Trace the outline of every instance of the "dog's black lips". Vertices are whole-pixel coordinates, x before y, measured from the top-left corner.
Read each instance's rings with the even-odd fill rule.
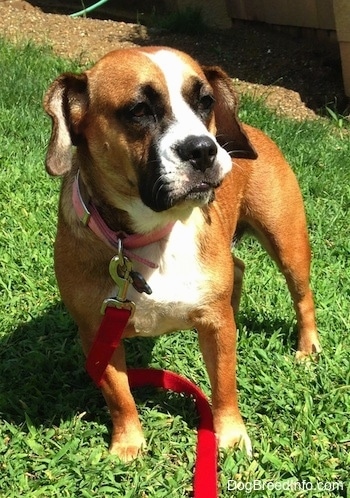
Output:
[[[196,184],[189,189],[184,195],[177,199],[177,203],[188,200],[196,201],[200,204],[204,204],[212,202],[215,198],[215,190],[219,185],[219,183],[210,183],[203,181],[197,184]]]
[[[213,186],[208,183],[204,181],[194,186],[190,189],[190,194],[195,193],[207,192],[213,188]]]
[[[194,201],[199,205],[203,205],[212,202],[215,198],[215,190],[220,184],[220,182],[212,182],[202,181],[195,183],[188,184],[182,191],[175,194],[172,189],[172,184],[167,182],[163,182],[161,176],[152,175],[149,177],[144,177],[140,184],[140,192],[141,198],[145,204],[153,210],[159,212],[167,210],[183,202],[190,201]]]
[[[213,168],[208,168],[204,173],[198,170],[192,169],[190,174],[191,180],[184,184],[181,190],[174,191],[172,183],[167,177],[162,175],[161,163],[158,157],[156,147],[152,146],[150,150],[149,160],[147,166],[143,168],[139,174],[139,190],[141,199],[144,204],[156,212],[160,212],[165,211],[183,202],[190,201],[197,203],[199,205],[203,205],[212,202],[215,198],[215,190],[221,183],[217,177],[217,171]]]

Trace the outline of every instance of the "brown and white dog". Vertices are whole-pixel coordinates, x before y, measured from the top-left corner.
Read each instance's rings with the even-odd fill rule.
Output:
[[[83,223],[73,204],[73,191],[76,187],[85,204],[92,205],[109,230],[144,237],[144,244],[134,250],[134,268],[144,276],[153,292],[139,294],[131,285],[126,296],[136,304],[135,314],[128,324],[123,337],[158,335],[182,329],[196,329],[211,383],[214,424],[219,444],[223,447],[239,445],[251,453],[251,444],[238,408],[236,388],[236,328],[233,309],[238,310],[244,266],[240,260],[232,257],[231,248],[235,234],[248,227],[258,238],[284,274],[294,303],[298,325],[298,358],[320,351],[315,322],[313,297],[309,286],[310,252],[302,198],[295,176],[276,145],[259,130],[239,123],[237,116],[237,99],[229,77],[219,67],[202,67],[186,54],[163,46],[117,50],[106,55],[91,69],[81,74],[63,74],[52,83],[45,97],[44,108],[52,118],[53,128],[46,161],[47,171],[52,175],[64,175],[61,193],[57,236],[55,246],[55,268],[62,299],[78,325],[85,355],[89,351],[102,319],[100,308],[105,299],[115,294],[115,284],[109,274],[109,264],[116,251]],[[110,451],[125,460],[133,459],[146,444],[128,383],[123,345],[119,345],[107,369],[101,386],[112,417],[113,429]]]

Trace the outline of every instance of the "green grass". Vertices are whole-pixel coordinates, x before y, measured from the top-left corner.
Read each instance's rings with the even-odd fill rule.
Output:
[[[0,40],[0,189],[0,291],[1,295],[0,342],[0,498],[33,497],[115,497],[152,498],[191,496],[197,418],[191,401],[179,395],[147,389],[135,391],[135,396],[148,443],[148,450],[143,457],[126,466],[107,454],[110,420],[100,392],[92,385],[83,368],[83,359],[74,324],[61,304],[54,277],[52,248],[55,232],[59,181],[48,178],[44,170],[44,157],[51,126],[41,107],[42,95],[51,81],[60,71],[77,68],[77,64],[54,58],[49,51],[31,46],[14,47]],[[247,239],[237,251],[248,265],[239,323],[238,370],[241,409],[253,442],[254,456],[250,461],[240,451],[221,453],[219,462],[221,497],[246,496],[252,483],[285,483],[296,481],[315,486],[314,491],[252,490],[251,496],[315,497],[350,496],[347,490],[350,464],[350,327],[349,220],[350,198],[350,137],[329,121],[299,123],[277,117],[259,102],[244,97],[240,113],[244,120],[262,128],[278,142],[297,173],[306,203],[313,253],[312,281],[316,299],[318,324],[324,350],[318,363],[306,366],[294,364],[295,319],[283,279],[257,243]],[[210,395],[208,382],[194,333],[183,332],[153,340],[141,339],[127,341],[129,366],[150,365],[184,373]],[[342,483],[344,490],[317,492],[316,483]]]

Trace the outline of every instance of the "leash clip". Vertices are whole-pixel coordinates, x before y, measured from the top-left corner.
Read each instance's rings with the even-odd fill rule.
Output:
[[[149,295],[153,292],[142,275],[138,272],[133,270],[133,264],[131,260],[123,254],[123,249],[122,242],[119,238],[118,243],[118,254],[111,259],[109,266],[109,271],[110,275],[116,284],[117,286],[117,294],[115,298],[108,298],[102,303],[101,313],[105,314],[106,307],[110,306],[122,309],[126,309],[130,310],[132,316],[135,310],[135,303],[134,303],[126,298],[129,285],[132,284],[136,291],[140,293],[145,293]]]
[[[126,298],[129,285],[133,282],[131,275],[133,264],[127,257],[123,255],[121,239],[118,242],[118,254],[111,259],[109,266],[109,271],[110,275],[116,284],[117,286],[117,295],[113,298],[108,298],[103,301],[101,313],[104,314],[107,307],[114,307],[120,309],[126,309],[130,311],[132,316],[135,310],[135,304]]]
[[[101,314],[105,316],[106,310],[109,307],[113,307],[118,309],[127,310],[130,312],[130,317],[128,318],[132,318],[134,314],[135,310],[135,303],[131,301],[125,301],[123,302],[113,298],[108,298],[103,301],[101,309]]]
[[[111,259],[109,266],[109,271],[110,275],[116,284],[118,289],[116,298],[118,301],[125,302],[127,301],[126,297],[129,286],[132,282],[132,278],[131,274],[133,266],[132,261],[123,254],[122,247],[122,243],[120,239],[118,242],[118,254]]]

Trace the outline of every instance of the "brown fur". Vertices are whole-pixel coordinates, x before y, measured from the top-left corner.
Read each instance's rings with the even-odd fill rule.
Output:
[[[231,243],[238,224],[248,225],[284,273],[294,304],[299,330],[297,356],[301,358],[320,350],[315,321],[313,299],[309,284],[310,254],[303,203],[296,178],[276,145],[259,130],[240,124],[237,118],[237,100],[229,78],[218,68],[201,68],[186,55],[180,54],[193,74],[205,75],[213,90],[216,102],[213,115],[207,125],[210,130],[215,130],[221,144],[232,143],[236,151],[233,168],[216,191],[216,200],[202,209],[195,216],[175,206],[159,218],[163,224],[180,218],[179,223],[188,224],[196,235],[199,248],[198,259],[208,278],[207,289],[202,290],[205,300],[181,318],[186,325],[197,330],[201,348],[211,382],[214,423],[220,444],[224,446],[243,445],[250,451],[250,444],[238,407],[235,373],[236,367],[236,327],[231,302],[237,313],[245,264],[231,255]],[[112,292],[114,284],[109,275],[108,265],[115,252],[81,224],[72,208],[71,192],[74,175],[79,168],[88,193],[96,202],[108,225],[115,230],[135,231],[135,221],[123,209],[123,201],[138,198],[137,173],[135,167],[148,152],[151,134],[134,133],[132,141],[115,113],[115,103],[122,104],[128,97],[135,83],[152,81],[159,92],[164,92],[165,82],[161,73],[143,55],[141,64],[139,49],[111,52],[92,69],[81,75],[64,74],[52,84],[45,97],[44,107],[53,120],[53,130],[47,157],[47,168],[50,174],[65,174],[61,194],[57,236],[55,246],[55,268],[62,298],[78,325],[84,351],[88,353],[101,321],[100,307],[103,300]],[[109,407],[113,423],[111,451],[125,460],[134,458],[145,443],[136,409],[127,380],[124,350],[121,343],[106,370],[102,391]],[[124,336],[135,336],[134,326],[130,321]],[[123,77],[116,71],[118,67],[123,67]],[[71,144],[77,147],[72,158]]]

